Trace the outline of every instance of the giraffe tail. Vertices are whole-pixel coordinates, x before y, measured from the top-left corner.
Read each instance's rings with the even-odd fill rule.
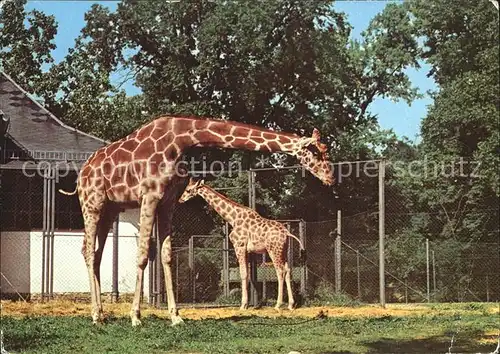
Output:
[[[68,192],[61,189],[58,189],[59,192],[65,195],[72,195],[76,194],[77,190],[77,188],[75,185],[75,190],[71,192]]]
[[[300,264],[304,264],[306,260],[307,256],[306,251],[301,240],[294,235],[290,233],[289,232],[288,236],[294,239],[299,243],[300,247],[299,262]]]
[[[302,265],[304,265],[306,261],[307,257],[307,254],[305,249],[300,249],[299,259],[299,263]]]

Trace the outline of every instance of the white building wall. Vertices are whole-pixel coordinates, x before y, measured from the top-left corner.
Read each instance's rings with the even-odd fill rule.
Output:
[[[0,259],[1,267],[1,287],[3,293],[40,293],[41,289],[42,255],[42,234],[39,230],[31,232],[2,232],[1,237]],[[56,232],[54,244],[54,278],[53,293],[89,292],[90,288],[87,269],[81,251],[83,236],[83,232]],[[127,222],[119,222],[118,271],[118,284],[120,293],[134,293],[136,276],[137,242],[136,235],[138,231],[135,226]],[[112,256],[113,246],[112,234],[109,234],[104,250],[101,265],[101,292],[112,292]],[[147,280],[149,275],[149,266],[145,271],[144,293],[149,295],[149,285]]]
[[[30,292],[31,275],[30,268],[30,232],[1,232],[0,237],[0,285],[2,293],[13,293],[17,292],[26,294]]]

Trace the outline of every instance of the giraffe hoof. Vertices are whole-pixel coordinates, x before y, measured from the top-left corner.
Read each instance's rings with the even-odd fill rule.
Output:
[[[143,323],[139,320],[141,319],[136,318],[132,318],[132,326],[135,327],[143,325],[141,324]]]
[[[92,313],[92,318],[94,326],[95,325],[102,324],[104,321],[103,315],[99,313],[94,313],[93,315]]]
[[[171,320],[172,322],[171,326],[176,326],[184,323],[183,319],[181,317],[177,315],[178,316],[172,316]]]

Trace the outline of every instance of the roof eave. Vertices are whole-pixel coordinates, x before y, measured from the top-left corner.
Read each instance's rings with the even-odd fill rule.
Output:
[[[43,105],[36,100],[32,98],[30,94],[20,86],[6,73],[2,70],[0,70],[0,74],[1,73],[17,88],[36,105],[51,117],[55,121],[62,127],[70,131],[89,137],[107,145],[111,142],[99,138],[95,136],[81,131],[75,128],[69,126],[64,123],[60,120],[53,114]]]

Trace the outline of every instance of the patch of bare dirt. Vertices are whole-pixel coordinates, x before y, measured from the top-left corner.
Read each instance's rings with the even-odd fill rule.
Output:
[[[368,305],[356,307],[342,307],[326,306],[298,308],[292,311],[285,308],[277,312],[273,307],[267,307],[242,311],[235,307],[213,308],[193,308],[185,307],[180,309],[180,315],[184,318],[193,320],[230,318],[237,316],[256,316],[273,318],[280,317],[299,317],[312,318],[320,314],[331,317],[372,317],[395,316],[414,316],[428,314],[443,314],[457,311],[453,308],[441,310],[423,304],[419,305],[390,304],[383,308],[377,305]],[[3,315],[18,317],[31,316],[90,316],[90,304],[63,300],[54,300],[45,302],[33,301],[29,302],[17,301],[1,301]],[[104,308],[105,313],[117,316],[128,316],[130,309],[130,303],[125,302],[105,303]],[[142,308],[142,316],[154,315],[165,318],[169,318],[167,309],[158,309],[143,303]],[[493,307],[488,309],[492,314],[498,314],[498,308]]]

